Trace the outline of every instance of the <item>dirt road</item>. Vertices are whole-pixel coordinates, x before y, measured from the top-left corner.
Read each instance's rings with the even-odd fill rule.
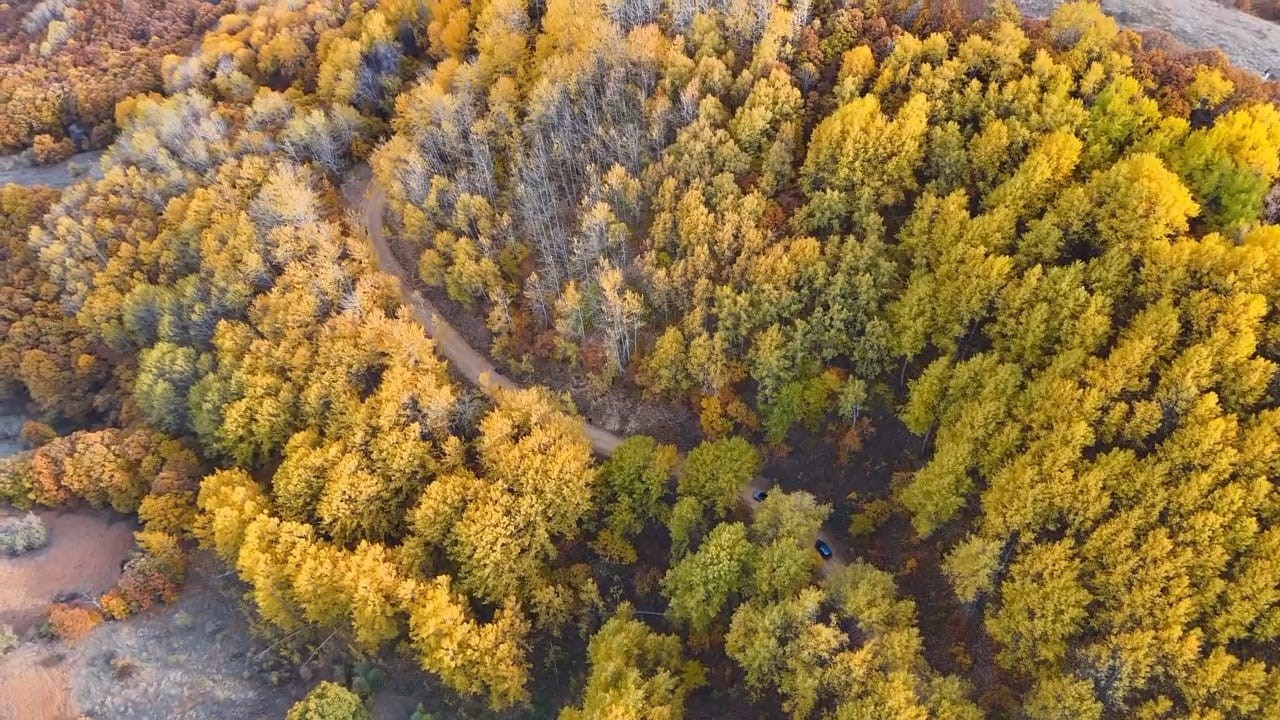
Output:
[[[487,357],[468,344],[420,292],[413,289],[414,280],[390,249],[383,231],[383,220],[386,201],[385,193],[372,182],[367,166],[361,166],[352,172],[343,190],[343,196],[349,207],[359,216],[371,243],[379,269],[397,279],[401,300],[436,345],[437,349],[466,380],[488,394],[492,394],[493,388],[512,389],[519,387],[515,382],[503,375]],[[623,441],[622,437],[605,429],[584,421],[585,432],[594,452],[608,458]],[[834,556],[821,565],[821,574],[825,576],[846,565],[845,555],[831,533],[824,530],[818,536],[834,551]],[[768,489],[762,479],[757,478],[752,485],[742,489],[739,496],[741,503],[750,511],[754,511],[752,496],[755,491]]]

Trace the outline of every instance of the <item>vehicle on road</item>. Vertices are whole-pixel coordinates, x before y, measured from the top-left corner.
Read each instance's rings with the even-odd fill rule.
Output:
[[[752,500],[759,502],[763,502],[767,497],[768,493],[764,490],[755,490],[751,496]]]
[[[820,539],[816,541],[814,546],[820,555],[825,560],[830,560],[833,556],[833,551],[829,545],[823,540]]]

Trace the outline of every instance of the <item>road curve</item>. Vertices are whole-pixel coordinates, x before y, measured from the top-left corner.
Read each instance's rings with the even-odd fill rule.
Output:
[[[371,181],[367,166],[362,166],[352,173],[342,192],[348,207],[357,213],[369,239],[379,270],[396,278],[401,301],[435,344],[436,348],[465,380],[492,397],[495,388],[516,389],[519,385],[501,373],[489,359],[470,345],[448,322],[429,300],[413,287],[412,278],[390,249],[383,231],[386,196],[384,191]],[[594,452],[603,457],[610,457],[623,440],[620,436],[584,420],[585,434]],[[825,577],[846,565],[845,555],[829,531],[821,530],[818,537],[833,549],[834,557],[820,564],[819,573]],[[739,492],[739,501],[750,511],[754,511],[756,502],[752,498],[754,491],[770,489],[762,478],[758,478]]]
[[[369,181],[367,170],[360,168],[344,191],[345,199],[358,213],[372,246],[379,270],[396,278],[401,300],[434,343],[437,349],[463,378],[490,396],[495,388],[506,390],[517,389],[519,385],[501,373],[489,359],[474,348],[455,330],[429,300],[412,288],[413,280],[391,250],[383,232],[383,223],[386,195],[376,184]],[[603,428],[584,422],[586,435],[594,452],[605,457],[611,456],[622,441],[621,437]]]

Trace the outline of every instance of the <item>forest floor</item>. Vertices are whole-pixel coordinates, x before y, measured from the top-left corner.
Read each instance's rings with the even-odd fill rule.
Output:
[[[105,623],[79,644],[72,661],[71,687],[77,707],[91,717],[127,720],[213,720],[232,717],[244,720],[278,720],[306,690],[306,684],[290,672],[264,669],[263,662],[270,657],[270,643],[252,634],[239,602],[243,587],[225,576],[225,567],[208,553],[197,553],[178,601],[120,622]]]
[[[134,523],[106,511],[37,511],[49,531],[50,544],[42,550],[0,562],[0,623],[10,624],[23,641],[17,649],[0,657],[0,720],[73,720],[80,717],[128,720],[204,720],[278,718],[307,688],[291,672],[275,675],[262,668],[267,643],[251,634],[238,601],[242,588],[234,581],[222,580],[223,566],[208,554],[197,554],[179,600],[124,621],[104,623],[75,644],[37,636],[54,598],[80,594],[93,598],[113,587],[132,548]]]
[[[316,680],[333,678],[347,658],[340,643],[323,643],[255,634],[243,609],[244,585],[229,575],[224,564],[208,552],[198,551],[193,555],[186,582],[176,602],[157,607],[123,621],[103,623],[75,644],[38,636],[53,598],[78,593],[94,597],[113,586],[133,545],[134,522],[104,511],[38,511],[49,531],[50,544],[40,551],[0,562],[0,622],[13,625],[23,644],[0,658],[0,720],[279,720]],[[494,717],[479,704],[458,699],[404,657],[380,657],[388,679],[369,699],[375,720],[406,720],[421,701],[442,717]],[[16,512],[0,508],[0,516]]]
[[[1101,0],[1102,8],[1117,20],[1122,27],[1138,30],[1155,30],[1167,33],[1182,44],[1195,49],[1219,48],[1237,66],[1259,74],[1272,70],[1280,74],[1280,25],[1220,4],[1212,0]],[[1014,0],[1024,14],[1035,17],[1046,17],[1065,0]]]
[[[27,640],[16,650],[0,657],[0,720],[70,720],[78,715],[70,688],[74,649],[58,642],[34,640],[35,630],[42,623],[55,596],[68,593],[98,594],[110,589],[119,576],[121,564],[132,546],[133,524],[105,513],[46,512],[37,513],[45,523],[50,539],[49,545],[42,550],[0,562],[0,623],[10,624],[19,636]]]

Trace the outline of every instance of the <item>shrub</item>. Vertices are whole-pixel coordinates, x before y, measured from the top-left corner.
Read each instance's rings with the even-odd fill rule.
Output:
[[[30,447],[39,447],[48,443],[57,438],[57,433],[50,425],[40,422],[29,420],[24,422],[20,432],[20,436],[25,443]]]
[[[115,587],[100,598],[99,603],[113,619],[121,619],[150,608],[158,602],[173,602],[177,598],[185,569],[185,558],[173,537],[165,534],[140,532],[136,534],[145,551],[136,555],[126,564],[123,574]]]
[[[6,624],[0,624],[0,655],[4,655],[15,648],[20,644],[20,639],[10,625]]]
[[[83,638],[95,627],[103,621],[103,616],[95,610],[78,606],[63,604],[57,604],[51,607],[48,620],[50,632],[55,636],[65,641],[72,642]]]
[[[75,146],[70,139],[65,138],[58,140],[49,135],[42,134],[34,137],[32,147],[34,158],[37,164],[44,165],[56,163],[72,156],[75,152]]]
[[[856,537],[868,536],[875,532],[889,517],[892,511],[889,501],[882,499],[866,501],[861,510],[852,516],[850,526],[850,534]]]
[[[0,501],[5,502],[22,509],[31,507],[33,500],[33,490],[30,454],[21,454],[0,459]]]
[[[370,716],[359,697],[354,693],[338,684],[324,681],[311,690],[306,697],[293,705],[287,713],[285,720],[369,720]]]
[[[41,519],[30,512],[20,518],[12,517],[0,520],[0,552],[11,557],[42,548],[48,543],[47,531]]]

